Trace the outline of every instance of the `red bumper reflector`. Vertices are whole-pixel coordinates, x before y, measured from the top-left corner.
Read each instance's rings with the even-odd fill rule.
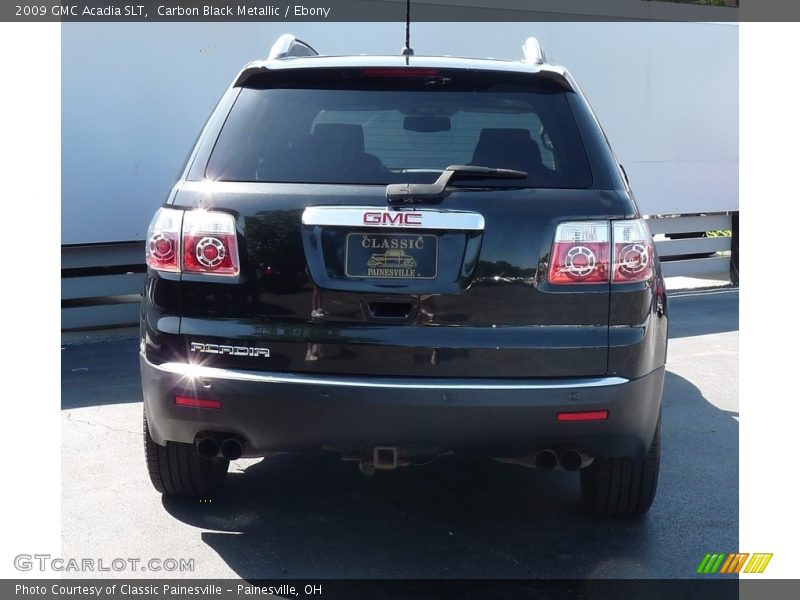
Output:
[[[181,396],[175,396],[175,404],[181,406],[192,407],[196,408],[217,409],[221,409],[221,402],[216,400],[201,399]]]
[[[557,412],[557,421],[590,421],[607,420],[609,415],[609,410],[600,410],[598,411],[565,412]]]

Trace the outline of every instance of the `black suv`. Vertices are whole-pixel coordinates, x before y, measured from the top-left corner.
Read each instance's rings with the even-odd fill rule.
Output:
[[[658,474],[661,402],[667,343],[667,306],[662,276],[651,236],[601,128],[577,85],[565,69],[547,64],[535,38],[525,42],[522,62],[419,56],[320,56],[308,45],[286,34],[275,43],[267,60],[246,64],[224,95],[203,130],[181,176],[150,225],[146,243],[148,271],[141,318],[141,368],[144,393],[146,459],[152,483],[163,495],[208,496],[221,484],[230,460],[282,452],[336,452],[366,473],[424,462],[448,453],[489,457],[539,468],[579,471],[584,504],[594,514],[633,515],[645,513],[653,502]]]

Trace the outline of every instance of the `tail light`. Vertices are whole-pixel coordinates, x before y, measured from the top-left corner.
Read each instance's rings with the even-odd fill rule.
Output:
[[[436,68],[412,67],[368,67],[361,69],[361,74],[370,77],[407,77],[420,78],[437,77],[440,71]]]
[[[235,222],[233,216],[224,213],[200,210],[186,212],[183,223],[183,267],[186,272],[203,273],[233,276],[239,274],[239,263],[236,236]]]
[[[613,276],[613,283],[638,282],[647,280],[653,275],[653,244],[652,237],[646,224],[642,219],[613,222],[614,269]]]
[[[566,222],[558,225],[552,249],[549,273],[549,282],[556,284],[593,283],[609,282],[609,221],[597,221],[595,222]]]
[[[235,222],[234,217],[226,213],[202,210],[186,211],[167,208],[161,208],[156,214],[148,230],[146,249],[146,261],[149,267],[162,271],[197,273],[232,276],[239,275],[239,262]]]
[[[165,208],[161,208],[157,211],[148,228],[146,250],[146,262],[148,266],[158,270],[165,271],[179,272],[180,235],[183,211]]]
[[[558,225],[552,249],[548,278],[549,282],[555,284],[616,283],[626,283],[646,281],[652,277],[654,256],[653,241],[646,224],[642,219],[613,221],[586,221],[566,222]]]

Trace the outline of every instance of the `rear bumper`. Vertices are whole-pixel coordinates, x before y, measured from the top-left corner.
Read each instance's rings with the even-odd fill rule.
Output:
[[[537,380],[495,379],[412,379],[323,376],[229,370],[177,363],[151,364],[143,354],[140,359],[145,405],[153,439],[161,445],[167,441],[192,442],[199,432],[224,432],[239,435],[245,442],[245,455],[258,456],[269,451],[317,449],[324,446],[349,447],[395,446],[409,448],[444,448],[500,456],[514,456],[543,447],[576,447],[597,456],[643,456],[652,440],[660,408],[664,374],[663,367],[633,381],[617,377]],[[586,422],[557,422],[556,415],[559,411],[609,410],[609,420]],[[174,401],[176,394],[222,401],[222,409],[215,410],[178,407]]]

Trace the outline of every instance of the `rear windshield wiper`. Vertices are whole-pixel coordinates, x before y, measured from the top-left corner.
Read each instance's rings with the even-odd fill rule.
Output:
[[[411,203],[424,199],[433,199],[442,197],[451,181],[455,179],[527,179],[527,172],[517,170],[467,165],[450,165],[445,169],[434,183],[430,184],[406,183],[387,185],[386,192],[387,202],[393,205]]]

